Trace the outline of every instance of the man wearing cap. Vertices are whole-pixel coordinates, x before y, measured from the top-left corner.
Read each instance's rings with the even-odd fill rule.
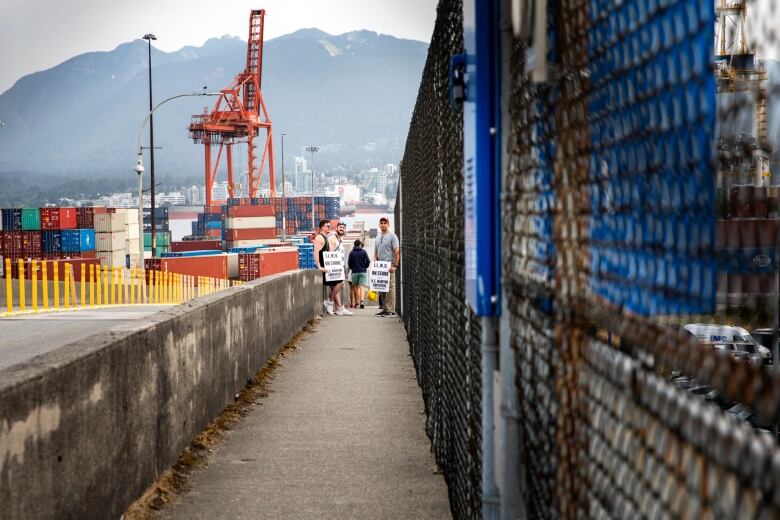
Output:
[[[400,258],[400,246],[398,238],[393,232],[389,231],[389,220],[386,216],[379,219],[380,234],[375,238],[374,257],[375,261],[384,261],[391,262],[389,276],[389,293],[380,293],[380,305],[383,309],[376,315],[382,317],[390,317],[396,315],[395,308],[395,273],[399,264]]]

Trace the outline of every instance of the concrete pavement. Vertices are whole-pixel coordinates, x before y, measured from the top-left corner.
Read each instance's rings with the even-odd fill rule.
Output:
[[[159,519],[241,519],[322,518],[357,519],[450,518],[447,490],[443,477],[438,473],[424,429],[423,403],[401,322],[395,318],[374,318],[375,306],[348,317],[326,317],[318,322],[313,333],[300,337],[294,354],[286,357],[270,385],[271,391],[209,457],[208,465],[190,475],[190,490],[175,500],[168,508],[156,514]]]
[[[78,341],[101,332],[125,330],[128,326],[133,327],[138,321],[173,305],[135,305],[131,306],[113,306],[77,309],[68,311],[21,314],[0,318],[0,369],[28,360],[35,356],[51,351],[72,342]]]

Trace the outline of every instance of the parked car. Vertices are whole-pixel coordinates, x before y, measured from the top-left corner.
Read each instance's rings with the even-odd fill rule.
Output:
[[[741,327],[723,325],[703,324],[686,324],[683,329],[692,334],[702,343],[712,345],[716,351],[730,354],[736,358],[749,360],[754,363],[758,359],[763,363],[768,364],[772,362],[771,350],[757,341],[747,330]]]
[[[770,350],[770,355],[768,363],[772,363],[773,361],[772,353],[774,337],[775,337],[774,329],[770,328],[761,328],[755,330],[751,332],[751,336],[761,345],[765,347]]]

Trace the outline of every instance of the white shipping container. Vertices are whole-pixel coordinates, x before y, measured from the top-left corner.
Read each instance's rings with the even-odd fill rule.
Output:
[[[138,208],[116,208],[116,213],[121,213],[125,214],[126,223],[138,222]]]
[[[126,257],[124,249],[120,251],[103,251],[97,252],[96,256],[100,261],[102,266],[115,267],[125,267]]]
[[[259,246],[267,244],[272,244],[279,243],[281,240],[274,238],[276,239],[266,239],[246,240],[230,241],[229,243],[232,248],[250,247]]]
[[[125,243],[125,248],[128,254],[139,254],[140,242],[141,241],[137,238],[132,239],[127,236]]]
[[[126,234],[123,231],[121,232],[106,233],[102,232],[96,233],[96,237],[95,239],[97,251],[125,251]]]
[[[133,223],[130,223],[125,226],[125,231],[128,240],[136,239],[140,238],[139,226],[137,222]]]
[[[236,217],[228,218],[227,227],[229,229],[257,229],[261,228],[266,229],[270,228],[275,229],[276,227],[276,217],[272,216],[267,216],[265,217]]]
[[[238,253],[227,253],[227,269],[229,278],[235,278],[239,277],[239,268]]]
[[[125,232],[125,222],[126,224],[125,214],[121,213],[103,213],[94,215],[94,230],[99,233],[101,232],[105,233],[112,232]]]

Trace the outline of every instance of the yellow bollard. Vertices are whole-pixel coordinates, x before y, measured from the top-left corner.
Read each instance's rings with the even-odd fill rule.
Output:
[[[149,299],[149,303],[157,303],[155,297],[155,284],[154,286],[155,278],[155,271],[149,271],[148,274],[149,290],[148,295]]]
[[[178,305],[182,302],[182,275],[178,274],[176,276],[175,287],[176,293],[175,300]]]
[[[89,269],[89,282],[90,290],[89,294],[90,298],[89,305],[91,307],[95,305],[95,283],[94,274],[95,268],[94,264],[90,264]]]
[[[129,270],[125,267],[121,268],[123,291],[123,300],[126,304],[130,302],[129,291]]]
[[[53,288],[54,308],[59,310],[60,306],[60,302],[59,291],[60,287],[59,266],[59,262],[54,260],[53,265]]]
[[[108,272],[108,266],[103,265],[102,268],[102,275],[103,297],[103,304],[105,305],[109,304],[109,300],[110,286]]]
[[[130,280],[129,302],[131,305],[135,303],[135,268],[130,268],[128,273]]]
[[[86,292],[86,264],[82,263],[80,266],[80,304],[83,308],[85,306]]]
[[[21,258],[18,261],[18,267],[19,271],[18,275],[19,285],[19,305],[20,311],[26,311],[25,290],[25,281],[24,262]]]
[[[78,304],[77,299],[77,292],[76,288],[74,271],[74,267],[71,263],[68,268],[69,278],[68,282],[71,287],[71,294],[72,304],[75,308]]]
[[[64,267],[64,283],[65,281],[64,290],[64,307],[67,311],[70,307],[70,293],[69,272],[70,264],[65,262]]]
[[[115,266],[111,266],[110,272],[111,282],[111,292],[110,299],[112,305],[118,303],[117,296],[117,270]]]
[[[41,261],[42,288],[43,302],[43,306],[44,310],[48,310],[50,308],[49,303],[48,281],[47,264],[46,260]]]
[[[10,258],[6,258],[5,261],[4,273],[6,278],[6,296],[7,312],[9,313],[13,312],[13,290],[11,272],[11,262]]]
[[[99,307],[103,302],[102,292],[101,267],[100,263],[95,266],[95,281],[96,303]]]
[[[161,303],[168,303],[168,299],[169,277],[169,272],[162,272],[161,275],[162,278],[161,283]]]
[[[38,290],[37,261],[32,259],[31,266],[31,275],[32,307],[34,312],[38,312]]]

